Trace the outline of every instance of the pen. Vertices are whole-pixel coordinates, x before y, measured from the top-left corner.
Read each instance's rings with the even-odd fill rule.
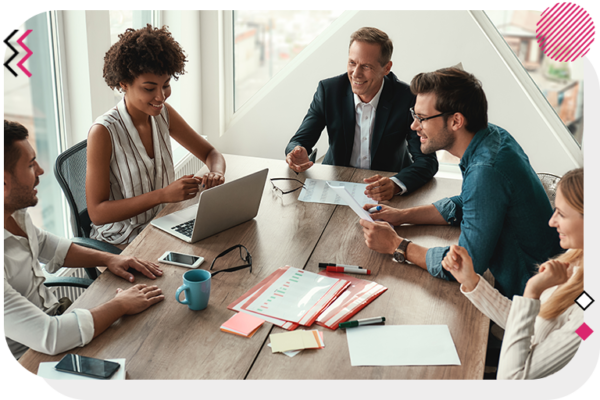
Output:
[[[349,265],[332,263],[319,263],[319,268],[325,268],[330,266],[333,267],[342,267],[358,269],[365,269],[362,267],[353,265]]]
[[[365,325],[375,324],[385,322],[385,317],[374,317],[372,318],[368,318],[364,319],[345,322],[339,324],[339,327],[343,329],[360,326]]]
[[[359,268],[353,267],[355,268],[345,267],[327,266],[326,269],[327,272],[349,273],[363,274],[370,275],[371,271],[367,269]]]
[[[379,205],[378,206],[370,208],[368,211],[370,213],[376,212],[377,211],[381,211],[382,207],[383,206]]]

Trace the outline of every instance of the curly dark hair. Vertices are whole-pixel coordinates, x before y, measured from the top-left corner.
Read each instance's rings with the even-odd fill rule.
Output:
[[[145,28],[135,30],[129,27],[123,34],[119,34],[119,39],[105,54],[104,61],[103,76],[108,86],[113,89],[120,87],[120,82],[131,84],[136,77],[144,73],[152,73],[158,75],[168,74],[176,80],[185,73],[184,65],[187,61],[186,56],[178,42],[174,40],[166,25],[159,29],[148,24]]]

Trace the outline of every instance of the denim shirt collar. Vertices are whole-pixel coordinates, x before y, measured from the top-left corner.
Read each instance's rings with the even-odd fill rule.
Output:
[[[488,123],[488,126],[478,131],[474,136],[464,153],[459,163],[459,166],[462,172],[464,172],[468,166],[471,158],[476,151],[479,146],[490,134],[492,125]]]

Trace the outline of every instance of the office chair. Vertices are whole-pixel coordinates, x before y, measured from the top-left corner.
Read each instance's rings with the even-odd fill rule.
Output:
[[[537,173],[538,177],[540,180],[543,186],[550,201],[552,207],[554,210],[555,204],[554,206],[556,193],[558,182],[560,181],[561,177],[548,173]]]
[[[72,242],[87,248],[108,252],[114,254],[120,254],[122,250],[110,244],[89,238],[91,227],[91,221],[87,209],[85,186],[86,180],[87,146],[87,140],[83,140],[58,156],[55,164],[54,173],[59,184],[69,204],[72,213],[71,216],[75,236],[72,240]],[[87,286],[99,275],[98,271],[95,267],[85,268],[86,273],[90,279]],[[69,280],[85,278],[69,278],[64,283],[71,286],[73,282],[70,284],[66,283]],[[52,281],[60,280],[66,278],[53,278]],[[52,286],[65,286],[61,284],[55,284]]]

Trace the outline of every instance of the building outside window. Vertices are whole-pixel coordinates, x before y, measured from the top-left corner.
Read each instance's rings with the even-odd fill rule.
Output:
[[[580,57],[571,62],[558,62],[547,57],[540,48],[536,36],[536,25],[540,19],[541,11],[514,10],[516,11],[486,11],[486,13],[538,87],[554,110],[571,133],[575,141],[581,146],[583,139],[583,61]]]
[[[30,143],[36,152],[38,162],[45,172],[40,178],[38,189],[39,203],[28,210],[35,225],[58,236],[71,236],[66,217],[69,213],[60,188],[53,174],[54,163],[64,146],[58,127],[58,117],[57,104],[59,100],[55,75],[52,67],[54,58],[49,27],[49,12],[36,15],[25,22],[11,39],[11,45],[19,51],[19,55],[11,62],[12,69],[17,73],[17,78],[4,67],[4,118],[21,123],[28,129]],[[23,64],[32,75],[29,77],[16,65],[24,55],[23,48],[16,42],[28,29],[32,30],[23,42],[34,54]],[[4,62],[14,53],[7,47]]]

